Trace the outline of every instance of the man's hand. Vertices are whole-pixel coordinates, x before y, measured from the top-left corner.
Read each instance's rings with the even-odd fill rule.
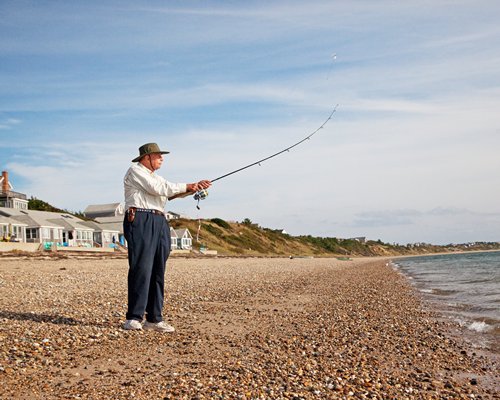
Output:
[[[209,188],[211,185],[211,181],[207,180],[203,180],[196,183],[190,183],[186,185],[186,192],[184,193],[179,193],[168,198],[169,201],[177,198],[181,198],[186,197],[195,193],[199,191],[200,190]]]
[[[187,184],[187,192],[192,193],[194,193],[200,190],[204,189],[208,189],[211,185],[211,181],[207,180],[201,180],[200,182]]]

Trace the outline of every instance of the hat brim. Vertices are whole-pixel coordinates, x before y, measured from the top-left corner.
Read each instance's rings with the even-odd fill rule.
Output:
[[[167,151],[158,151],[160,152],[145,153],[147,154],[140,155],[132,160],[132,162],[138,162],[145,156],[149,154],[168,154],[171,152]]]

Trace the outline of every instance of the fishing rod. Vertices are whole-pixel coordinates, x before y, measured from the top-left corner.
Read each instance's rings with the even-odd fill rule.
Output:
[[[216,181],[224,178],[246,169],[256,165],[260,165],[261,163],[277,156],[285,152],[287,152],[293,148],[308,140],[316,133],[324,127],[333,116],[336,111],[338,104],[334,108],[331,113],[322,125],[320,126],[313,132],[303,139],[296,143],[274,154],[235,170],[225,174],[210,181],[213,182],[212,183]]]
[[[338,104],[336,104],[332,111],[326,120],[315,130],[307,136],[296,143],[278,152],[264,158],[242,167],[227,173],[216,178],[211,180],[212,183],[216,181],[220,180],[249,168],[256,165],[260,165],[264,162],[277,156],[283,153],[288,152],[292,149],[299,145],[308,140],[319,131],[332,119],[334,114],[337,110]],[[197,202],[197,208],[200,209],[199,204],[200,201],[205,199],[208,195],[208,190],[203,189],[194,193],[194,198]]]

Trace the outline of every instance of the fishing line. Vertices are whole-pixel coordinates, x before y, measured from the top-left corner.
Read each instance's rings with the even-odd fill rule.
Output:
[[[327,76],[326,80],[329,80],[330,75],[333,68],[333,66],[337,58],[337,54],[335,53],[334,52],[331,56],[332,61],[331,61],[329,70]]]
[[[223,179],[231,175],[235,174],[253,166],[258,165],[283,153],[288,152],[295,147],[299,145],[308,140],[325,126],[332,118],[337,109],[338,103],[332,111],[326,120],[315,130],[307,136],[301,140],[294,144],[278,152],[259,160],[245,166],[232,171],[211,180],[212,183],[219,180]],[[205,199],[208,195],[208,191],[205,189],[199,191],[194,194],[194,198],[197,202],[197,208],[200,209],[199,204],[200,201]]]

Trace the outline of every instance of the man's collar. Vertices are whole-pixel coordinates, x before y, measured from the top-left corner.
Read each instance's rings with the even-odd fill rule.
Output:
[[[142,163],[138,162],[137,161],[137,166],[138,166],[146,171],[151,174],[154,174],[154,171],[152,171],[144,165]]]

